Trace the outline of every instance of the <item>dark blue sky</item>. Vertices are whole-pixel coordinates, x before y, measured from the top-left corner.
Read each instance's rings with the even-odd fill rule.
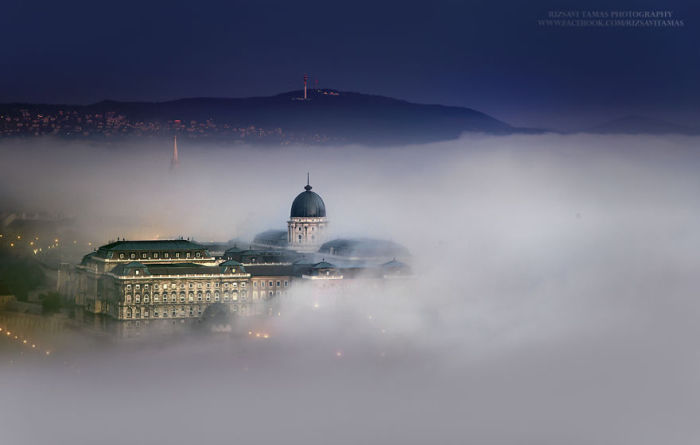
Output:
[[[306,71],[319,80],[319,86],[387,95],[420,102],[449,104],[474,107],[514,124],[564,127],[596,122],[624,114],[643,114],[688,123],[700,116],[700,35],[698,23],[700,9],[687,1],[441,1],[419,2],[343,1],[234,1],[216,2],[76,1],[72,2],[4,0],[0,17],[2,52],[0,63],[0,102],[17,101],[87,103],[107,98],[121,100],[159,100],[197,96],[244,96],[272,94],[301,87],[301,78]],[[670,10],[686,24],[681,28],[592,29],[540,27],[536,22],[550,10]]]

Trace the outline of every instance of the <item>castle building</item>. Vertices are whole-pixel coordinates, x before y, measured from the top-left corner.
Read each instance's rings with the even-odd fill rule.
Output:
[[[307,178],[306,189],[293,200],[287,230],[266,231],[256,236],[251,249],[229,248],[220,256],[213,256],[205,246],[186,240],[155,240],[133,241],[120,240],[109,243],[84,256],[82,262],[74,267],[62,267],[59,291],[89,312],[107,315],[118,320],[201,319],[208,310],[244,315],[269,313],[269,300],[287,295],[294,283],[306,282],[307,288],[326,293],[342,289],[344,281],[360,278],[384,281],[389,278],[404,278],[410,275],[410,268],[405,264],[395,260],[383,264],[381,259],[389,253],[401,257],[409,255],[404,248],[389,242],[367,239],[326,241],[328,223],[324,200],[312,190]],[[327,255],[341,262],[341,267],[324,260]]]
[[[326,210],[324,201],[318,194],[313,191],[307,179],[307,185],[304,187],[305,191],[299,194],[293,201],[290,214],[290,218],[288,222],[287,239],[288,244],[291,249],[302,252],[316,252],[326,239],[326,232],[328,224],[328,220],[326,216]]]
[[[74,303],[85,308],[88,312],[105,314],[119,320],[200,317],[209,305],[219,303],[226,305],[230,312],[247,314],[263,295],[251,292],[251,276],[240,263],[232,260],[222,262],[211,256],[203,246],[186,240],[155,240],[151,241],[118,241],[110,243],[85,256],[80,265],[63,273],[68,276],[63,281],[61,292],[72,297]]]

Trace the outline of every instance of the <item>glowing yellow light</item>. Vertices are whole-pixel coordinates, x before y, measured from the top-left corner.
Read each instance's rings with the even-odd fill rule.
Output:
[[[59,242],[59,239],[56,239],[54,240],[56,244],[57,243]]]
[[[50,351],[47,350],[45,353],[47,356],[50,355]]]
[[[26,338],[24,341],[23,339],[23,343],[26,344],[27,342]]]
[[[264,334],[263,337],[263,338],[268,339],[269,337],[269,335],[268,334]]]
[[[21,239],[21,235],[17,235],[17,239]]]
[[[34,344],[31,345],[32,348],[36,348],[36,345]]]
[[[342,357],[342,351],[336,351],[336,356],[338,357]]]
[[[319,304],[318,303],[314,303],[313,307],[315,308],[319,308]]]
[[[253,334],[252,331],[248,331],[248,335],[252,335]]]
[[[7,330],[6,335],[10,336],[12,334],[10,333],[12,332],[8,331]]]
[[[13,247],[14,247],[14,243],[10,243],[10,246]]]
[[[18,336],[16,335],[15,334],[14,339],[18,339]]]
[[[90,246],[93,244],[90,242],[88,242],[88,245]]]
[[[260,338],[258,337],[260,337],[260,333],[256,333],[256,337]]]

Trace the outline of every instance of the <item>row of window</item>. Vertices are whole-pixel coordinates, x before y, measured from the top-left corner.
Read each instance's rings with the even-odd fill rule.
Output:
[[[208,302],[212,301],[212,295],[208,292],[204,297],[201,293],[197,293],[196,300],[194,294],[190,293],[187,297],[187,300],[184,293],[179,296],[179,302],[182,303],[188,302],[190,303],[207,301]],[[222,299],[217,291],[213,297],[214,302],[224,301],[225,302],[239,300],[239,295],[235,292],[230,295],[225,292]],[[143,301],[138,293],[133,298],[134,303],[139,304],[142,302],[146,304],[150,302],[149,294],[144,294]],[[258,297],[263,298],[266,294],[264,290],[259,293],[255,290],[252,294],[252,299],[257,301]],[[267,292],[267,297],[272,297],[276,295],[281,295],[284,293],[278,290],[274,291],[271,290]],[[243,290],[240,294],[240,301],[246,301],[247,297],[247,293]],[[153,303],[160,303],[160,296],[157,294],[153,294]],[[170,303],[177,303],[178,299],[176,295],[172,294],[170,298]],[[130,304],[132,303],[132,295],[126,295],[125,299],[125,303]],[[164,294],[162,301],[164,303],[168,303],[168,296]]]
[[[144,252],[139,255],[141,259],[157,259],[162,258],[169,259],[171,256],[170,252],[162,252],[162,257],[160,252]],[[192,252],[175,252],[173,258],[192,258]],[[129,259],[137,259],[139,256],[136,252],[132,252],[128,254]],[[204,255],[198,251],[194,253],[194,258],[200,258]],[[119,259],[126,259],[127,254],[123,253],[119,253]]]
[[[269,287],[271,287],[275,286],[280,287],[282,283],[280,280],[276,281],[270,280],[268,283]],[[265,287],[267,282],[263,281],[259,281],[261,287]],[[253,288],[258,287],[258,281],[253,281]],[[288,288],[289,284],[288,280],[284,280],[284,286]]]
[[[169,309],[171,310],[155,308],[152,312],[146,307],[142,312],[141,308],[137,308],[127,307],[125,313],[125,318],[129,319],[134,318],[150,318],[151,312],[154,318],[171,318],[194,317],[194,316],[201,317],[202,313],[202,308],[198,306],[197,307],[191,306],[187,308],[182,307],[176,308]],[[235,304],[231,306],[233,312],[239,312],[239,307]],[[246,308],[241,306],[241,312]]]
[[[226,282],[221,287],[219,282],[214,282],[214,288],[222,287],[227,290],[230,287],[235,288],[239,287],[237,282],[230,283]],[[241,289],[247,287],[246,282],[241,282],[240,285]],[[166,283],[162,285],[162,289],[168,289],[170,284]],[[127,291],[129,291],[133,288],[131,284],[127,284],[126,287]],[[203,288],[203,283],[197,283],[196,287],[199,289]],[[187,286],[182,282],[179,287],[184,290]],[[193,283],[188,283],[188,286],[191,290],[195,287]],[[169,287],[176,290],[177,284],[173,283]],[[209,289],[212,287],[212,283],[206,283],[206,288]],[[136,283],[134,286],[135,289],[140,289],[141,285]],[[159,284],[154,284],[153,289],[155,290],[159,289]],[[149,289],[149,284],[144,284],[143,287],[145,289]]]
[[[212,295],[209,291],[205,294],[198,292],[196,295],[196,301],[205,301],[209,302],[212,301]],[[223,301],[233,301],[237,301],[239,296],[239,292],[232,292],[229,297],[229,293],[223,293]],[[187,302],[195,302],[195,294],[191,291],[187,296]],[[133,301],[136,303],[141,303],[141,294],[134,294]],[[174,303],[178,301],[177,294],[174,293],[170,295],[170,301]],[[179,301],[184,303],[186,301],[186,297],[185,293],[180,293],[179,297]],[[221,301],[219,292],[215,292],[213,296],[215,302]],[[153,296],[153,302],[160,302],[160,294],[155,293]],[[126,294],[125,299],[126,303],[132,303],[132,297],[131,294]],[[143,294],[143,302],[148,303],[150,298],[149,294]],[[243,301],[247,296],[247,291],[241,291],[240,296]],[[162,298],[164,303],[168,302],[168,294],[163,294]],[[254,299],[257,295],[257,292],[254,292]]]

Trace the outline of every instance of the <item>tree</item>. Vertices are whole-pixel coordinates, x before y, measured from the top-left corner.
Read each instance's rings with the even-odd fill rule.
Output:
[[[59,312],[63,305],[61,296],[56,292],[50,292],[47,294],[43,294],[40,296],[42,307],[42,314],[50,314]]]

